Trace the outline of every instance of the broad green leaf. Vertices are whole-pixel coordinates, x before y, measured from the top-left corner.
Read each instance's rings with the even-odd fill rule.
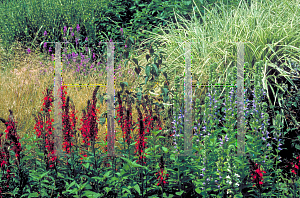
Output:
[[[86,196],[92,198],[97,197],[101,197],[101,195],[102,194],[91,191],[83,191],[83,196]]]
[[[43,174],[39,176],[39,179],[43,178],[43,177],[49,173],[51,171],[47,171],[49,172],[43,173]]]
[[[167,153],[169,149],[165,148],[167,147],[162,147],[163,151],[166,153]]]
[[[147,65],[146,68],[146,74],[148,78],[150,75],[150,68],[151,70],[150,66]]]
[[[110,177],[110,175],[111,171],[109,171],[104,174],[104,178],[109,177]]]
[[[137,184],[133,187],[139,194],[140,196],[141,192],[140,194],[140,188],[138,184]]]
[[[30,145],[26,145],[26,149],[29,150],[33,147]]]
[[[32,193],[30,193],[28,197],[28,198],[35,197],[39,197],[38,193],[36,192]]]
[[[159,74],[158,68],[157,68],[156,64],[152,64],[153,68],[154,68],[155,76],[158,76]]]
[[[201,192],[200,187],[196,188],[195,190],[199,195],[202,191]]]
[[[176,192],[175,194],[181,196],[184,192],[182,189],[180,192]]]
[[[66,186],[67,190],[69,190],[72,186],[76,185],[78,187],[80,186],[75,182],[77,181],[73,181],[71,184]]]

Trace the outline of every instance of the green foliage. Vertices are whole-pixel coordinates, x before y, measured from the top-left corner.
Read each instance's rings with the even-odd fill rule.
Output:
[[[58,195],[51,192],[62,192],[62,194],[74,197],[92,196],[111,197],[114,192],[121,192],[120,194],[139,196],[147,190],[154,189],[157,196],[162,191],[161,195],[168,196],[164,189],[156,189],[154,174],[159,167],[157,151],[166,156],[171,153],[171,149],[163,146],[159,147],[162,143],[160,139],[167,139],[156,132],[153,136],[147,136],[154,146],[145,150],[150,153],[147,159],[153,159],[154,162],[148,162],[148,166],[142,166],[136,163],[136,159],[125,156],[118,159],[123,161],[123,166],[117,171],[115,165],[109,169],[96,167],[96,154],[88,151],[88,157],[83,157],[83,165],[78,163],[80,156],[75,154],[68,160],[69,164],[64,167],[57,166],[57,170],[50,171],[46,170],[43,160],[33,162],[37,168],[31,168],[28,174],[16,179],[16,184],[24,188],[25,196],[32,197],[37,197],[40,189],[40,196],[52,197]],[[85,25],[82,28],[82,41],[86,37],[91,39],[86,43],[90,45],[97,41],[105,39],[122,42],[119,30],[122,26],[125,35],[130,37],[129,41],[132,45],[134,40],[140,42],[151,34],[139,32],[139,28],[144,27],[148,30],[159,33],[159,29],[155,29],[153,25],[167,25],[163,20],[173,15],[172,5],[178,9],[184,14],[190,12],[191,1],[182,1],[179,7],[174,1],[161,1],[155,0],[151,2],[135,0],[137,1],[114,1],[108,4],[104,12],[91,12],[92,6],[86,11],[82,10],[85,14],[78,20]],[[228,142],[224,142],[224,150],[219,149],[217,135],[223,131],[232,133],[232,129],[226,126],[221,129],[216,129],[211,137],[206,136],[206,149],[194,147],[199,153],[208,157],[204,166],[202,159],[177,159],[173,153],[165,164],[174,169],[166,168],[173,179],[169,187],[174,189],[172,193],[184,197],[194,197],[198,194],[207,195],[213,190],[218,190],[213,180],[202,189],[202,184],[212,177],[217,180],[222,173],[217,173],[215,162],[219,162],[221,167],[225,171],[229,164],[231,168],[237,163],[240,171],[245,170],[246,162],[236,158],[230,158],[228,162],[224,163],[225,157],[230,155],[235,149],[235,141],[232,136]],[[144,67],[140,65],[137,59],[126,56],[134,62],[136,66],[135,70],[139,75],[142,67],[145,71],[145,80],[146,90],[137,87],[138,93],[134,96],[141,102],[142,97],[159,77],[162,73],[167,81],[173,80],[161,68],[163,56],[153,49],[146,55],[148,64]],[[172,92],[176,111],[180,108],[179,104],[181,94],[178,90],[181,83],[180,76],[175,76],[176,92],[171,91],[168,86],[163,87],[160,95],[166,103],[169,99],[168,94]],[[25,34],[20,34],[25,40],[30,38],[35,31],[41,32],[38,26],[34,27],[35,23],[25,18]],[[56,38],[61,37],[61,25],[70,22],[75,31],[76,22],[73,17],[62,17],[57,25]],[[257,159],[260,154],[256,148],[251,147],[252,144],[257,144],[258,140],[255,136],[246,135],[249,145],[247,152],[255,155]],[[298,108],[299,98],[294,99],[285,99],[287,108]],[[151,187],[145,187],[142,182],[136,182],[137,178],[150,183]],[[259,128],[260,122],[250,122],[251,128]],[[216,78],[214,71],[216,66],[212,64],[211,81]],[[27,177],[26,187],[17,182]],[[36,148],[36,156],[44,157],[43,153]],[[293,146],[299,149],[299,141],[292,141]],[[33,155],[28,155],[22,159],[22,164],[27,160]],[[122,90],[128,86],[127,82],[121,83]],[[27,150],[33,149],[33,145],[26,145]],[[232,5],[236,6],[237,1],[229,1]],[[101,104],[104,97],[98,94]],[[205,173],[205,177],[200,178],[199,173]],[[235,191],[238,197],[242,196],[241,192]],[[255,75],[255,82],[259,81],[259,76]],[[99,123],[105,124],[104,116]],[[275,122],[280,124],[280,115]],[[222,190],[231,187],[223,185]],[[114,45],[118,48],[125,43]],[[173,116],[163,116],[173,120]],[[201,172],[205,167],[210,170]],[[14,30],[15,26],[6,26]],[[105,50],[106,46],[104,44],[101,50]],[[210,99],[206,98],[206,106]],[[104,160],[97,158],[100,163]],[[220,150],[223,156],[219,157]],[[30,29],[28,24],[34,26]],[[60,181],[59,178],[65,180],[65,182]],[[57,188],[64,185],[63,189]],[[255,87],[261,87],[257,83]],[[235,77],[236,68],[233,72]],[[80,10],[81,5],[77,4]],[[178,138],[182,139],[183,134]],[[22,194],[21,189],[18,195]],[[291,116],[290,121],[294,121]],[[110,165],[115,164],[113,161]],[[222,163],[226,164],[225,168]],[[126,182],[130,183],[125,186]],[[92,17],[93,21],[89,21]],[[260,73],[257,69],[256,73]],[[13,167],[17,170],[17,166]]]
[[[120,29],[122,27],[125,35],[134,39],[136,44],[140,44],[144,39],[148,38],[154,33],[158,34],[162,33],[160,27],[168,25],[169,22],[176,23],[174,12],[181,15],[189,21],[195,8],[195,12],[196,18],[201,19],[200,15],[197,10],[192,1],[166,0],[130,0],[126,1],[120,0],[114,0],[108,4],[105,11],[96,16],[97,20],[95,22],[96,28],[96,32],[99,33],[98,38],[102,39],[105,38],[109,41],[110,37],[113,41],[122,42],[122,37],[120,34]],[[212,1],[194,0],[201,14],[204,15],[205,13],[203,6],[210,7],[217,1],[215,0]],[[237,5],[238,0],[232,0],[228,2],[228,6]],[[117,45],[124,46],[124,43]],[[142,44],[142,48],[147,45]]]
[[[96,46],[99,42],[107,41],[111,39],[115,42],[124,42],[114,45],[118,48],[125,45],[124,40],[120,33],[120,28],[123,28],[125,39],[130,37],[139,44],[151,35],[149,32],[143,32],[140,30],[145,30],[154,33],[161,33],[160,26],[167,26],[166,20],[176,23],[173,10],[190,21],[192,15],[194,6],[193,1],[188,1],[170,0],[166,1],[160,0],[130,0],[124,1],[120,0],[106,1],[88,1],[83,3],[63,0],[59,2],[38,1],[25,3],[25,2],[18,3],[17,7],[12,6],[13,2],[9,3],[2,7],[1,11],[0,32],[6,51],[11,43],[17,40],[21,42],[28,47],[36,47],[36,43],[42,43],[44,30],[49,33],[44,39],[50,42],[63,41],[63,26],[72,27],[74,32],[77,24],[80,24],[80,37],[79,41],[82,45],[86,37],[90,39],[85,43],[89,47],[93,47],[96,53],[103,54],[106,50],[106,45],[101,45],[99,50]],[[194,0],[203,16],[205,12],[203,6],[212,6],[217,0],[210,1]],[[236,5],[238,1],[229,1],[228,5]],[[199,12],[195,11],[196,17],[200,18]],[[75,39],[71,42],[74,44]]]

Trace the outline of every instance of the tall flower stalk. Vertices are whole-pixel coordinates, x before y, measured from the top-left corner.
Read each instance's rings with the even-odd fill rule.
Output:
[[[169,174],[167,174],[165,168],[164,170],[164,165],[163,154],[160,159],[159,168],[160,166],[160,171],[155,174],[158,175],[157,181],[158,180],[157,186],[161,186],[162,194],[162,195],[164,194],[163,191],[163,187],[169,182],[166,182],[166,181],[169,176]]]
[[[145,125],[143,120],[143,116],[141,112],[139,107],[137,105],[136,108],[138,112],[138,123],[139,128],[138,133],[138,141],[137,139],[135,154],[136,152],[138,156],[138,160],[135,161],[141,165],[144,163],[145,164],[147,163],[142,160],[145,159],[145,156],[143,155],[146,147],[145,144],[146,144],[145,140],[145,134],[144,129],[145,131]]]
[[[43,98],[43,102],[41,110],[35,118],[36,123],[34,128],[36,132],[37,137],[43,139],[43,141],[40,145],[40,149],[44,151],[45,155],[47,155],[45,159],[47,159],[47,169],[54,167],[54,163],[59,161],[55,155],[56,151],[54,149],[54,138],[52,134],[54,129],[52,126],[53,119],[50,118],[50,113],[53,106],[52,102],[54,101],[51,89],[46,88],[46,93],[44,93],[45,97]],[[63,112],[62,118],[63,126],[63,131],[62,129],[64,140],[63,144],[63,148],[69,155],[70,151],[70,147],[73,146],[72,139],[74,132],[75,125],[73,125],[75,121],[73,116],[73,121],[71,122],[69,114],[69,96],[66,101],[66,96],[67,92],[64,90],[66,86],[62,86],[61,89],[62,108]]]
[[[16,164],[20,165],[20,154],[22,150],[21,145],[19,141],[20,137],[17,135],[16,130],[17,130],[16,123],[17,123],[14,119],[12,110],[9,110],[10,114],[8,121],[7,123],[6,121],[7,127],[5,131],[6,133],[6,139],[10,141],[11,142],[10,145],[14,144],[13,148],[12,149],[14,150],[16,159],[17,159]]]
[[[123,133],[124,151],[125,149],[125,143],[127,143],[127,147],[128,155],[130,155],[129,148],[131,141],[132,137],[131,135],[133,131],[132,126],[132,116],[131,103],[129,100],[129,96],[127,96],[127,110],[126,108],[122,106],[122,100],[119,92],[118,91],[117,95],[119,106],[117,112],[117,120],[119,125],[121,125],[122,133]]]
[[[43,93],[45,96],[42,102],[43,102],[42,106],[41,111],[38,116],[35,116],[35,119],[36,123],[34,129],[35,129],[37,134],[36,134],[38,138],[42,138],[44,140],[43,141],[40,146],[42,146],[42,149],[46,155],[45,158],[47,164],[47,168],[46,169],[48,170],[53,167],[54,167],[54,163],[57,162],[57,157],[55,156],[54,143],[54,139],[52,133],[54,129],[52,126],[52,122],[54,122],[54,120],[50,118],[51,107],[53,107],[53,103],[52,105],[53,99],[52,90],[51,90],[47,88],[45,93]]]
[[[95,143],[98,138],[97,136],[98,130],[98,128],[96,120],[97,120],[96,113],[96,104],[97,100],[96,96],[97,92],[100,87],[98,85],[93,92],[92,100],[88,100],[87,107],[87,113],[84,112],[82,120],[81,118],[82,126],[79,130],[80,130],[82,135],[84,138],[83,142],[85,145],[86,150],[88,150],[88,146],[92,146],[92,151],[94,155],[95,163],[94,161],[94,166],[97,170],[97,165],[95,153]],[[85,155],[84,153],[84,157],[87,157],[86,153]],[[92,145],[90,143],[91,141]]]
[[[63,142],[63,149],[67,152],[65,153],[70,154],[71,148],[74,145],[72,141],[72,137],[74,137],[74,130],[75,126],[74,123],[71,122],[71,119],[69,113],[69,105],[70,99],[68,95],[66,102],[65,99],[65,97],[66,91],[62,97],[63,99],[63,107],[62,105],[63,113],[62,117],[64,141]],[[71,115],[74,116],[76,115]],[[68,161],[67,164],[68,166]]]
[[[16,132],[17,129],[16,124],[17,123],[14,119],[13,115],[12,110],[9,110],[10,114],[8,120],[9,121],[7,121],[2,118],[0,118],[0,122],[1,121],[5,124],[6,128],[5,133],[6,131],[6,140],[2,149],[2,145],[1,138],[3,135],[3,133],[0,133],[0,166],[3,173],[3,175],[1,179],[0,193],[0,197],[2,197],[2,191],[4,190],[3,187],[9,188],[9,184],[11,176],[15,177],[15,173],[11,174],[10,163],[10,155],[9,151],[12,145],[14,146],[12,148],[15,154],[16,159],[15,164],[19,165],[18,166],[19,174],[20,172],[20,162],[21,156],[20,156],[22,149],[19,140],[20,139]],[[6,169],[5,167],[6,164]]]

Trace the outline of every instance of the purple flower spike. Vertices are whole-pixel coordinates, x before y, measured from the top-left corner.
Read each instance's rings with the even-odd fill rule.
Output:
[[[77,29],[77,33],[79,33],[80,28],[78,23],[76,27]]]
[[[121,28],[120,27],[121,35],[123,35],[123,29]]]
[[[72,32],[71,35],[72,38],[74,36],[74,32]]]
[[[47,35],[47,31],[45,31],[44,34],[45,37]]]
[[[64,28],[64,36],[66,32],[67,31],[67,27],[65,25]]]
[[[88,41],[88,37],[86,37],[85,41]]]
[[[44,46],[44,48],[47,48],[47,43],[45,41]]]
[[[31,52],[29,47],[27,50],[28,55],[30,52]]]

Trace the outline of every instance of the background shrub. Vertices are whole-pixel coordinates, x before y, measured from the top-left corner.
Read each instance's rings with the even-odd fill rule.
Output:
[[[44,39],[49,42],[63,41],[63,26],[72,27],[74,32],[77,24],[80,24],[80,35],[79,44],[88,36],[88,40],[85,44],[89,47],[93,47],[96,53],[104,54],[106,50],[106,45],[102,44],[99,48],[97,46],[100,41],[109,41],[111,38],[114,42],[124,42],[114,46],[118,48],[125,46],[124,40],[129,37],[133,38],[137,45],[151,34],[147,32],[140,31],[145,30],[155,33],[160,33],[159,27],[167,25],[166,21],[176,22],[173,10],[190,21],[193,11],[193,1],[173,0],[115,0],[103,1],[87,0],[83,2],[65,0],[59,1],[28,1],[9,1],[2,0],[1,12],[0,31],[1,39],[6,50],[10,49],[10,45],[15,41],[19,41],[24,45],[24,49],[40,47],[41,53],[43,48],[39,45],[43,40],[45,30],[48,34]],[[206,14],[203,6],[210,8],[214,3],[218,4],[223,3],[229,6],[237,6],[240,1],[236,0],[223,1],[217,0],[210,1],[196,0],[194,1],[202,15]],[[120,35],[120,28],[123,28],[125,39]],[[197,18],[201,18],[198,12],[195,12]],[[54,44],[49,44],[52,48],[54,50]]]

